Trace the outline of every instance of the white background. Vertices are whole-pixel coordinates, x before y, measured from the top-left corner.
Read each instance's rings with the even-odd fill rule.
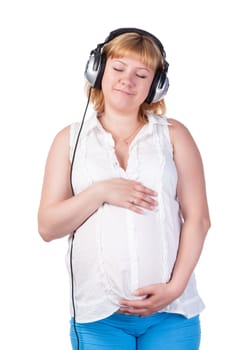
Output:
[[[245,332],[245,248],[244,244],[245,226],[245,124],[245,92],[246,70],[245,35],[246,29],[243,1],[194,0],[146,1],[127,0],[110,2],[99,0],[90,1],[64,0],[5,0],[0,4],[0,72],[1,126],[0,130],[1,170],[1,197],[0,310],[0,349],[70,350],[69,330],[68,281],[65,260],[67,241],[63,239],[48,243],[42,241],[37,231],[37,211],[45,162],[48,150],[55,134],[66,125],[81,119],[86,101],[84,95],[84,69],[89,53],[98,43],[103,41],[110,31],[123,26],[134,26],[150,31],[163,42],[170,65],[170,89],[166,99],[169,116],[180,120],[190,129],[201,151],[204,163],[212,224],[197,271],[199,291],[205,302],[206,309],[202,314],[202,350],[235,349],[246,349]]]

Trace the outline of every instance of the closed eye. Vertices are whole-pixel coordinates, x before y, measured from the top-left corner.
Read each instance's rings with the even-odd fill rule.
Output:
[[[142,79],[146,79],[148,77],[146,75],[136,74],[137,77]]]
[[[113,67],[113,71],[114,70],[118,72],[122,72],[124,70],[119,68]]]

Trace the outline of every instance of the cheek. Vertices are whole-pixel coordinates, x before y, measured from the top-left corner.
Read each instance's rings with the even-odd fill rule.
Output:
[[[109,88],[110,84],[113,82],[113,78],[112,74],[109,73],[107,69],[106,68],[103,74],[102,81],[101,86],[102,84],[102,89],[104,90],[108,90],[106,89]]]
[[[144,83],[144,88],[146,92],[149,92],[151,86],[154,78],[154,74],[150,74],[152,75],[148,77],[149,78],[145,80]]]
[[[148,93],[149,93],[152,82],[152,80],[147,82],[146,83],[143,89],[143,94],[146,95],[147,98]]]
[[[108,81],[107,74],[104,73],[102,79],[101,86],[103,91],[107,90],[108,85],[109,87]]]

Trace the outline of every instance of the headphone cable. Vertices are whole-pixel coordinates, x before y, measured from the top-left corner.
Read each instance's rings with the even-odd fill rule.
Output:
[[[76,318],[75,297],[74,279],[73,270],[73,246],[76,230],[77,229],[75,229],[72,234],[71,240],[70,253],[70,264],[71,284],[71,296],[72,300],[73,318],[73,322],[74,330],[77,342],[77,350],[80,350],[80,343],[78,334],[76,326]],[[84,123],[85,117],[88,107],[90,101],[91,91],[91,87],[90,87],[86,106],[82,119],[81,123],[76,140],[71,162],[70,173],[70,184],[73,197],[75,194],[74,188],[72,182],[72,175],[76,152],[77,149],[80,136]]]

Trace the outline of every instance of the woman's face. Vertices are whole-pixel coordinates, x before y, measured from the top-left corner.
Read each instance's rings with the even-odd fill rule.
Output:
[[[141,62],[135,59],[129,57],[115,58],[109,58],[107,60],[104,74],[102,80],[102,86],[105,102],[105,107],[109,104],[113,107],[122,111],[131,109],[132,110],[138,110],[140,105],[143,103],[147,96],[154,76],[154,71],[146,66]]]

